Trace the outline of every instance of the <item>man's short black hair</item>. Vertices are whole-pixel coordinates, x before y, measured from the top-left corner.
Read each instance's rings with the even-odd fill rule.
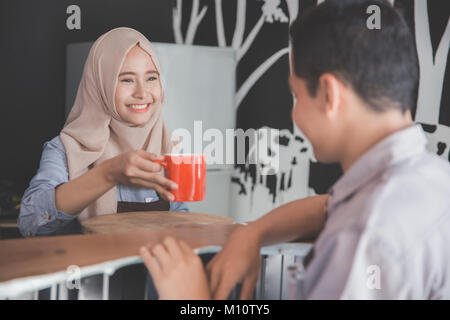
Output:
[[[292,25],[290,31],[291,35],[293,59],[293,69],[297,77],[305,79],[310,95],[315,96],[320,76],[325,73],[332,73],[349,86],[373,109],[377,111],[382,111],[388,108],[399,108],[404,111],[415,106],[417,98],[418,82],[419,73],[417,55],[413,37],[404,19],[399,12],[386,1],[378,0],[328,0],[318,6],[305,11]],[[370,5],[377,5],[380,10],[380,29],[369,29],[367,25],[367,19],[372,15],[366,11]]]

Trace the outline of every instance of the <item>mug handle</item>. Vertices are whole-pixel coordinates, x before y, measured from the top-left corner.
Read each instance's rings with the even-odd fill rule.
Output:
[[[166,160],[154,160],[151,162],[157,163],[163,166],[166,171],[168,168],[168,164]]]

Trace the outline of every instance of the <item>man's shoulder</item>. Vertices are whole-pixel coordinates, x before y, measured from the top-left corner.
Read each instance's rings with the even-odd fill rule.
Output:
[[[405,163],[401,163],[393,166],[387,170],[374,181],[373,190],[370,195],[375,203],[384,207],[393,205],[405,208],[430,206],[430,203],[439,203],[443,205],[450,205],[450,201],[448,195],[450,191],[450,163],[429,152],[425,152],[419,157],[413,159]]]
[[[376,230],[390,238],[395,238],[395,241],[410,243],[416,241],[420,235],[433,231],[440,232],[439,221],[450,215],[450,164],[434,155],[428,153],[409,164],[388,170],[375,181],[368,192],[364,193],[360,208],[366,215],[362,222],[365,228]]]

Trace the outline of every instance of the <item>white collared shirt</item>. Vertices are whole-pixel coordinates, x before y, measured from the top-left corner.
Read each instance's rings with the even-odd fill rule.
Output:
[[[314,246],[314,255],[306,270],[305,279],[302,287],[303,297],[310,299],[450,299],[450,167],[449,163],[425,150],[426,138],[420,126],[415,125],[390,135],[374,146],[355,162],[331,189],[327,207],[328,218],[325,226]]]

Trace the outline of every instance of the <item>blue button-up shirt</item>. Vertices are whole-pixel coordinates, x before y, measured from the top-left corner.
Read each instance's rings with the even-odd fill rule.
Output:
[[[302,288],[304,298],[321,299],[450,299],[450,164],[426,150],[426,138],[420,126],[412,126],[389,136],[378,143],[357,160],[332,188],[327,205],[328,218],[326,224],[315,245],[313,257],[307,268]]]
[[[55,206],[55,188],[59,185],[69,181],[66,153],[63,144],[58,136],[44,144],[43,151],[38,171],[31,181],[22,199],[18,223],[19,229],[23,236],[31,236],[50,235],[63,228],[73,220],[77,218],[77,216],[67,214],[62,211],[57,210]],[[151,202],[159,200],[157,193],[151,189],[122,185],[118,185],[116,189],[118,201],[136,202]],[[182,202],[170,202],[170,211],[176,211],[185,212],[189,211],[187,205]]]

